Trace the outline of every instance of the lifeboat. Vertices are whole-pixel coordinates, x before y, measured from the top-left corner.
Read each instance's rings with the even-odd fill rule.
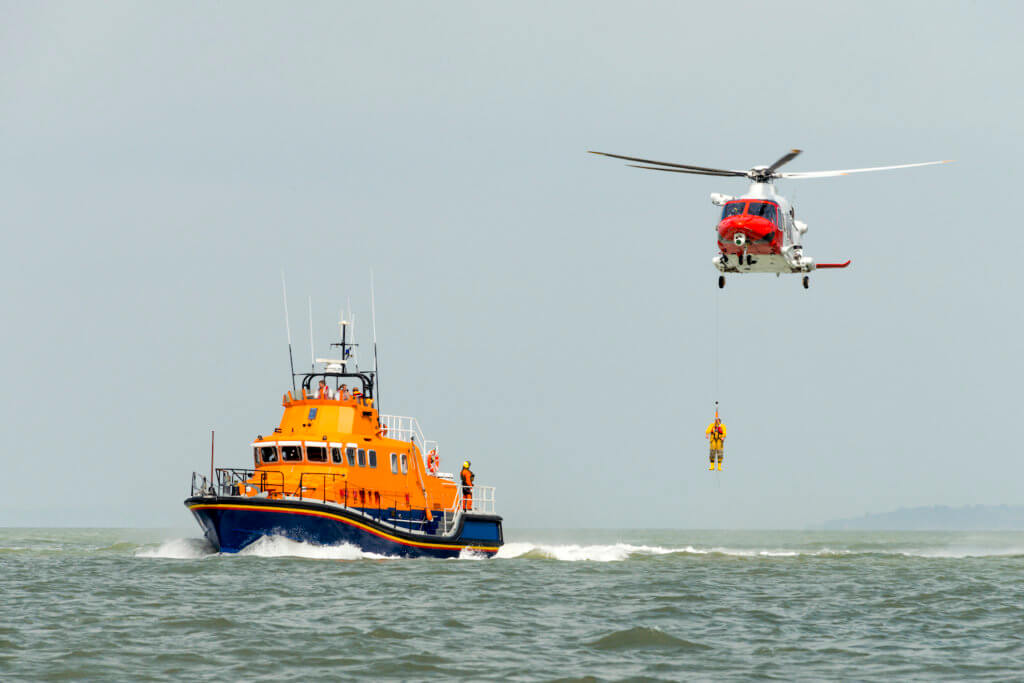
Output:
[[[309,373],[293,374],[293,389],[282,396],[283,413],[279,425],[267,436],[260,435],[250,444],[252,467],[211,468],[210,476],[193,472],[191,494],[184,502],[216,549],[234,554],[263,536],[282,536],[301,542],[322,545],[351,544],[367,552],[390,556],[452,558],[466,551],[492,557],[503,543],[502,518],[495,513],[494,487],[473,485],[472,475],[445,473],[437,442],[426,440],[416,418],[381,414],[375,402],[376,371],[360,371],[353,360],[353,346],[346,340],[346,321],[341,322],[340,360],[318,359]]]

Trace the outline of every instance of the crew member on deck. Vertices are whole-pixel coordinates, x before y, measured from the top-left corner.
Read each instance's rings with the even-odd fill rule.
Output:
[[[317,398],[322,399],[326,399],[328,396],[328,388],[326,383],[324,380],[320,380],[318,387],[318,393]]]
[[[464,502],[463,506],[465,511],[471,511],[473,506],[473,500],[472,487],[475,476],[470,467],[470,461],[464,461],[463,467],[460,473],[460,477],[462,485],[462,491]]]
[[[708,425],[706,432],[706,437],[710,443],[710,461],[709,470],[715,470],[717,457],[717,468],[720,472],[722,468],[724,441],[726,437],[726,427],[717,414],[716,414],[714,422]]]
[[[348,388],[346,384],[342,384],[339,391],[339,401],[346,401],[350,399]]]

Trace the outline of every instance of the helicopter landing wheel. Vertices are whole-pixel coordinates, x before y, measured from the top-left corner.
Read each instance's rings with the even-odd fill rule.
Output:
[[[808,290],[809,286],[809,276],[805,275],[802,280],[803,288]]]
[[[718,281],[718,285],[719,289],[724,289],[726,280],[724,275],[720,275]]]

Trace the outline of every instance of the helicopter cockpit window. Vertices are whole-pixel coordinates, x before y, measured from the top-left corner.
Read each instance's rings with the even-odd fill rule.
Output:
[[[727,203],[723,209],[722,218],[723,219],[733,216],[739,215],[743,213],[745,202],[735,202]]]
[[[774,204],[763,202],[752,202],[749,204],[748,213],[750,215],[763,217],[775,223],[777,214],[776,207]]]

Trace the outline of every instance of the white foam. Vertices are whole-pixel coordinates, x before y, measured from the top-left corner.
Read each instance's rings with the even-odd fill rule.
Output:
[[[241,556],[252,556],[264,558],[293,557],[312,559],[343,560],[372,559],[391,559],[387,556],[363,551],[354,545],[346,544],[326,546],[295,541],[281,536],[263,536],[237,553]]]
[[[155,548],[144,548],[136,551],[134,556],[144,558],[173,559],[197,559],[213,555],[215,551],[211,544],[204,538],[180,538],[165,541]]]
[[[496,557],[502,559],[508,559],[520,557],[530,553],[537,553],[549,559],[564,561],[593,561],[600,562],[623,561],[633,555],[661,555],[685,551],[681,549],[673,549],[654,546],[639,546],[622,543],[607,545],[553,545],[519,542],[505,544],[499,550]]]
[[[699,548],[689,545],[678,547],[669,547],[638,545],[623,543],[604,545],[558,545],[524,542],[514,542],[502,546],[495,557],[502,559],[511,559],[531,555],[563,561],[591,561],[604,562],[623,561],[635,556],[654,556],[674,554],[708,555],[713,554],[740,557],[788,558],[792,557],[848,554],[851,551],[837,551],[826,548],[812,551],[781,549],[750,549],[719,547]]]
[[[460,552],[459,556],[454,559],[465,560],[484,560],[489,559],[489,556],[485,553],[467,548],[463,548]]]

